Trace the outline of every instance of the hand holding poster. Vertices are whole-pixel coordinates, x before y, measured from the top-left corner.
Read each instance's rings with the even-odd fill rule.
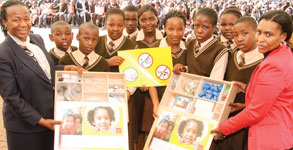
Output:
[[[156,118],[154,122],[145,145],[144,150],[160,150],[164,149],[173,150],[209,150],[213,137],[213,135],[209,132],[216,127],[221,122],[228,118],[231,106],[230,108],[228,104],[233,102],[238,90],[231,82],[216,80],[201,76],[184,73],[180,75],[175,75],[173,74],[167,87],[164,94],[158,109],[159,111],[159,118]]]
[[[164,86],[168,84],[170,77],[172,73],[173,67],[171,52],[170,47],[163,47],[159,48],[154,48],[142,49],[123,51],[118,51],[118,56],[124,57],[125,61],[119,66],[119,70],[121,73],[125,73],[126,77],[126,83],[127,87],[131,87],[150,86]]]

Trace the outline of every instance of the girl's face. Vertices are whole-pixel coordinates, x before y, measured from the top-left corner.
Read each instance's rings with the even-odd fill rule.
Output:
[[[194,19],[194,31],[196,38],[199,43],[203,43],[204,42],[210,38],[211,38],[213,34],[216,30],[216,26],[212,24],[212,23],[211,19],[208,16],[200,15]]]
[[[165,31],[167,36],[167,41],[168,43],[172,43],[172,45],[176,45],[180,44],[180,42],[184,34],[185,27],[184,24],[183,19],[182,19],[178,17],[173,17],[168,19],[164,28]]]
[[[120,38],[122,36],[124,27],[124,21],[123,16],[122,16],[118,14],[113,14],[109,16],[108,17],[106,21],[106,25],[108,34],[112,40],[116,40]]]
[[[167,122],[164,122],[160,123],[158,127],[156,128],[158,128],[158,132],[161,133],[165,132],[166,131],[168,127],[168,123]]]
[[[140,25],[144,32],[145,33],[155,32],[156,26],[157,28],[158,19],[156,15],[150,10],[149,10],[145,12],[140,16],[139,21]]]
[[[232,28],[235,23],[236,22],[238,18],[233,14],[225,14],[221,16],[220,21],[220,27],[221,33],[225,38],[229,40],[232,39],[233,39],[233,32]]]
[[[96,127],[98,131],[106,131],[110,129],[111,123],[110,117],[107,111],[108,110],[103,109],[99,109],[95,111],[95,116],[94,120],[95,126]]]
[[[72,116],[68,116],[64,118],[66,119],[63,120],[63,127],[66,128],[72,128],[74,124],[74,117]]]
[[[25,6],[19,5],[15,5],[6,8],[7,14],[7,20],[3,20],[3,23],[8,30],[8,32],[12,35],[16,37],[22,41],[25,41],[30,32],[31,26],[30,15],[28,10]]]
[[[184,144],[193,144],[193,142],[195,142],[197,135],[198,128],[198,124],[196,122],[192,121],[191,121],[187,123],[183,131],[182,136],[182,140]]]
[[[285,41],[287,35],[286,33],[282,33],[282,30],[279,24],[270,20],[264,20],[264,19],[260,21],[257,29],[256,38],[259,52],[261,53],[265,53],[270,51],[278,47],[282,41]]]
[[[233,28],[234,38],[235,43],[239,48],[242,52],[248,52],[254,49],[255,49],[256,45],[255,34],[256,32],[252,25],[246,22],[241,22],[236,24],[235,24]]]

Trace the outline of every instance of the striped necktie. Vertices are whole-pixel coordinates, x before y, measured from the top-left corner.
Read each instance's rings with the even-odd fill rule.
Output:
[[[86,56],[85,55],[84,62],[84,63],[82,67],[85,68],[87,68],[89,65],[89,58]]]
[[[245,60],[244,53],[240,55],[239,67],[240,65],[241,67],[245,65]]]
[[[110,41],[108,45],[109,51],[112,52],[114,51],[114,45],[115,45],[113,41]]]
[[[231,49],[232,47],[230,46],[234,43],[233,42],[232,40],[229,40],[226,42],[225,43],[226,48]]]

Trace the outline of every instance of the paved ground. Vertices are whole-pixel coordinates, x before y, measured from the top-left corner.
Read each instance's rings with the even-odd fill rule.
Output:
[[[0,120],[0,150],[7,150],[6,137],[5,128],[4,130],[3,120],[2,109],[3,101],[1,97],[0,98],[0,113],[1,111]]]

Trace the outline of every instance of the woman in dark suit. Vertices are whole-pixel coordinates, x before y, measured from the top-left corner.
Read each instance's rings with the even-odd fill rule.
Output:
[[[6,129],[8,149],[11,150],[53,150],[53,144],[54,134],[53,132],[55,124],[60,124],[60,121],[53,120],[54,106],[54,77],[55,67],[53,61],[45,49],[44,42],[39,35],[31,34],[30,33],[31,24],[29,10],[24,3],[17,0],[7,0],[2,6],[0,17],[1,26],[6,38],[4,42],[0,44],[0,93],[4,101],[3,106],[3,111],[4,125]],[[58,69],[70,71],[75,70],[80,72],[83,70],[74,66],[57,66]]]

